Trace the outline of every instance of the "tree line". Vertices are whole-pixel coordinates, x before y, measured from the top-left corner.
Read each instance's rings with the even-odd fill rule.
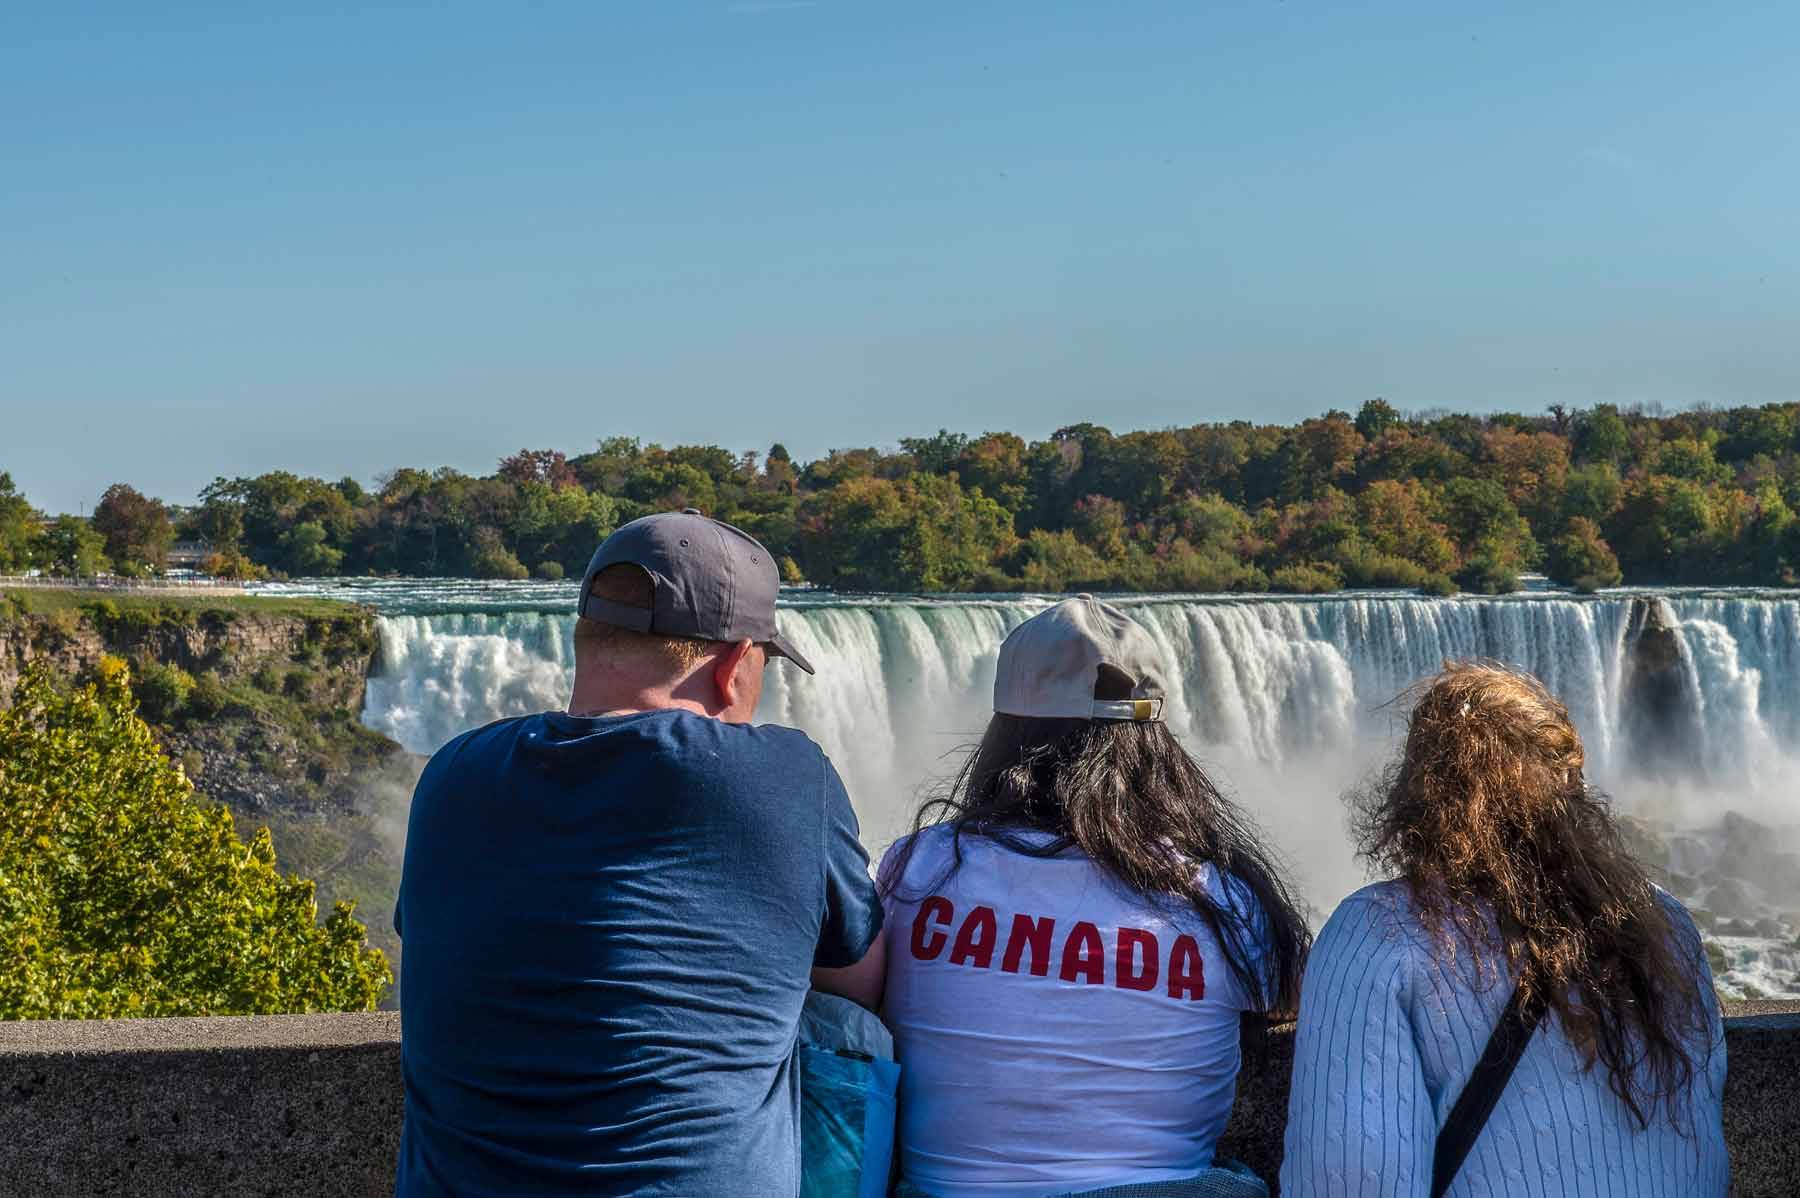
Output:
[[[330,481],[282,472],[216,479],[192,506],[174,509],[122,483],[107,489],[90,520],[41,518],[0,474],[0,571],[32,566],[54,573],[157,573],[176,537],[207,542],[212,572],[231,577],[389,574],[513,579],[578,574],[597,543],[618,524],[653,511],[694,507],[750,530],[777,555],[786,580],[870,591],[1157,590],[1314,592],[1367,587],[1505,593],[1533,569],[1581,590],[1626,583],[1796,585],[1800,574],[1800,404],[1665,413],[1605,406],[1535,415],[1404,414],[1381,399],[1288,426],[1232,422],[1116,434],[1097,424],[1072,424],[1037,442],[1006,432],[903,438],[896,449],[840,449],[803,465],[777,443],[764,454],[609,437],[588,453],[522,449],[480,478],[451,469],[394,469],[369,490],[352,478]]]

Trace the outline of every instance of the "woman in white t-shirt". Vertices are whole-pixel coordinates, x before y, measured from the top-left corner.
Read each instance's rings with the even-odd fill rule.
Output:
[[[1241,1016],[1293,1010],[1309,935],[1286,886],[1245,823],[1160,721],[1165,671],[1150,635],[1118,609],[1083,596],[1062,602],[1015,629],[1000,650],[993,721],[946,795],[924,807],[916,831],[889,850],[879,870],[889,932],[884,1012],[902,1065],[899,1143],[904,1192],[943,1198],[1029,1198],[1111,1186],[1184,1181],[1207,1173],[1232,1104],[1240,1061]]]

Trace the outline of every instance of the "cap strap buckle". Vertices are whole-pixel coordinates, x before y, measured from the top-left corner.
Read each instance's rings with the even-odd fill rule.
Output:
[[[1158,697],[1137,699],[1105,701],[1096,701],[1092,708],[1092,717],[1096,719],[1147,722],[1161,720],[1163,699]]]

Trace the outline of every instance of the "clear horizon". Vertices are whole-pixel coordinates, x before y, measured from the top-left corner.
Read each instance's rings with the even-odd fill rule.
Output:
[[[1285,423],[1381,395],[1403,410],[1539,411],[1554,403],[1753,404],[1800,399],[1800,216],[1794,9],[1762,2],[1702,13],[1672,4],[1463,12],[1389,0],[1351,12],[1286,3],[1204,7],[1163,1],[1055,13],[1017,2],[899,7],[825,0],[648,5],[393,5],[265,16],[222,4],[46,8],[17,15],[0,41],[0,146],[12,185],[0,191],[2,470],[46,511],[88,510],[111,481],[186,503],[215,475],[279,470],[364,480],[404,464],[485,473],[522,446],[582,451],[606,435],[762,449],[781,439],[799,458],[936,431],[1006,429],[1033,439],[1083,419],[1121,430],[1236,419]]]

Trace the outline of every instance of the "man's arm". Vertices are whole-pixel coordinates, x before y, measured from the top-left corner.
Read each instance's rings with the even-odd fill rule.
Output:
[[[840,779],[828,759],[821,757],[824,787],[822,819],[823,909],[819,940],[815,950],[811,981],[815,989],[846,997],[873,1011],[881,1007],[886,968],[882,905],[869,872],[869,859],[861,844],[856,816]]]
[[[815,989],[848,998],[872,1011],[879,1012],[884,994],[886,965],[885,927],[878,935],[862,959],[855,964],[842,968],[815,967],[811,973],[811,984]]]

